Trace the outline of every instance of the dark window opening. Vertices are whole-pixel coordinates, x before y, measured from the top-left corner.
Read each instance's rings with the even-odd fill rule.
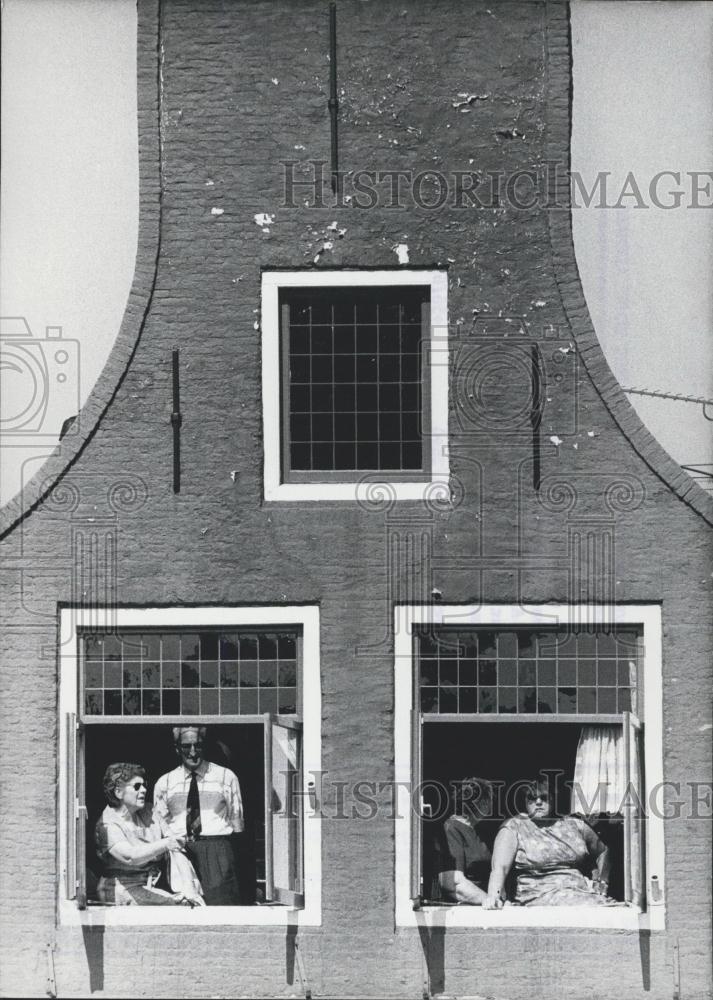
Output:
[[[438,883],[437,851],[439,831],[450,812],[447,796],[451,783],[474,774],[497,784],[492,818],[483,820],[477,827],[478,834],[491,851],[498,831],[504,820],[525,808],[516,791],[518,784],[542,773],[551,773],[555,797],[554,811],[558,815],[570,815],[570,791],[574,773],[575,757],[582,726],[576,723],[540,723],[536,724],[456,722],[423,724],[423,812],[421,846],[422,885],[424,902],[443,902],[443,896]],[[597,815],[586,817],[610,852],[611,868],[608,894],[616,900],[624,900],[624,838],[623,821],[620,815]]]
[[[424,361],[429,332],[430,289],[426,286],[283,289],[280,296],[281,335],[283,374],[282,413],[284,477],[292,481],[311,481],[317,474],[335,479],[357,479],[362,472],[383,471],[407,477],[428,472],[429,398]]]
[[[147,809],[151,806],[154,786],[159,777],[177,766],[178,759],[174,750],[171,727],[153,724],[124,726],[107,724],[87,727],[85,735],[85,785],[87,816],[86,854],[87,894],[89,901],[97,901],[97,883],[103,868],[97,857],[94,841],[95,825],[106,805],[102,787],[102,779],[107,765],[121,761],[140,765],[145,769],[148,788]],[[238,776],[243,804],[245,828],[242,833],[236,835],[242,905],[250,905],[264,901],[265,883],[265,835],[263,739],[263,725],[247,724],[208,726],[205,759],[228,768]]]

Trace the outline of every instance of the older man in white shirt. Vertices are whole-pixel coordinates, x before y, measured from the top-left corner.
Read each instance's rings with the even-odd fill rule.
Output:
[[[229,769],[203,759],[206,729],[203,725],[173,728],[174,745],[181,761],[178,767],[158,778],[154,791],[154,818],[168,835],[187,837],[185,849],[191,859],[201,882],[206,905],[238,905],[242,902],[240,885],[236,835],[244,830],[242,797],[237,776]]]

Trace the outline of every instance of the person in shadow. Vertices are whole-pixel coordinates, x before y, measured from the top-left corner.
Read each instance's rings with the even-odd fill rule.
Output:
[[[491,851],[477,830],[484,820],[490,817],[492,812],[493,792],[491,782],[475,776],[451,783],[451,801],[452,813],[445,821],[436,840],[437,873],[441,899],[448,902],[473,905],[483,905],[487,898],[487,888],[491,865]]]

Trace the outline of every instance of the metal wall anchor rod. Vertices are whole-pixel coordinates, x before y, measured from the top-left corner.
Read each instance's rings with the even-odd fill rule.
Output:
[[[541,485],[541,444],[540,431],[542,416],[542,392],[539,353],[537,346],[531,345],[531,404],[530,421],[532,432],[533,478],[533,489],[538,493]]]
[[[338,114],[339,106],[337,92],[337,72],[336,3],[331,2],[329,8],[330,34],[330,95],[328,103],[331,120],[331,162],[332,188],[334,193],[338,195],[340,186],[338,160]]]
[[[170,420],[173,430],[173,492],[177,495],[180,491],[180,480],[181,476],[180,463],[180,430],[182,423],[182,417],[180,409],[179,374],[179,349],[174,349],[172,353],[172,373],[173,407]]]

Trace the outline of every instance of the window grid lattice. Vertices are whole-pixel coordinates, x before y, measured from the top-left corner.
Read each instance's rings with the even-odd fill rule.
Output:
[[[284,631],[256,632],[202,632],[84,635],[84,715],[136,716],[249,715],[267,712],[293,715],[297,710],[297,633]]]
[[[315,289],[286,292],[282,302],[288,313],[289,412],[290,466],[293,471],[381,470],[420,470],[423,462],[422,433],[422,308],[429,291],[418,286],[398,290]]]
[[[638,630],[630,628],[594,634],[552,630],[517,629],[499,630],[489,628],[468,630],[438,629],[418,634],[419,682],[421,712],[429,714],[455,713],[460,714],[614,714],[636,709],[636,684],[639,653]]]

